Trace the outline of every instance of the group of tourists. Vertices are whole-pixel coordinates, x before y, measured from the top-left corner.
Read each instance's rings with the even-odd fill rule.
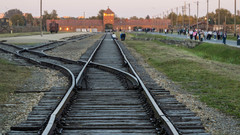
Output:
[[[227,34],[226,32],[218,31],[207,31],[192,29],[187,29],[183,28],[185,29],[178,29],[177,31],[178,35],[183,35],[181,34],[185,35],[192,40],[194,40],[192,39],[201,41],[205,40],[211,40],[213,38],[215,40],[223,40],[223,43],[226,44]],[[159,29],[159,33],[163,33],[168,34],[170,30],[172,35],[173,32],[173,29]],[[239,39],[239,36],[238,37]]]
[[[170,31],[172,35],[173,33],[173,29],[159,29],[159,33],[163,33],[168,34]]]
[[[120,37],[121,41],[124,41],[126,37],[126,36],[125,32],[121,32]],[[112,36],[113,39],[117,39],[117,37],[115,33],[113,33]]]
[[[189,38],[191,39],[203,41],[204,40],[211,40],[213,38],[215,40],[223,40],[223,43],[226,44],[227,34],[226,32],[218,31],[212,31],[214,32],[210,31],[196,30],[194,30],[190,29],[189,33],[188,34]]]
[[[177,31],[178,35],[183,35],[181,34],[185,35],[189,32],[187,28],[187,31],[184,27],[184,29],[178,29]]]

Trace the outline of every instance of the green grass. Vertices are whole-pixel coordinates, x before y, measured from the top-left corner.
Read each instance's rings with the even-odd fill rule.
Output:
[[[0,77],[1,75],[0,84],[0,103],[3,103],[8,100],[10,94],[14,92],[14,90],[16,90],[18,86],[19,85],[28,77],[30,76],[30,72],[28,68],[24,67],[21,67],[7,61],[8,60],[0,59]]]
[[[213,60],[221,62],[229,63],[234,64],[240,64],[240,49],[238,48],[228,46],[220,44],[216,44],[204,43],[192,49],[186,49],[191,52],[192,52],[198,56],[199,56],[205,59]]]
[[[235,38],[234,35],[228,35],[227,38],[227,40],[232,40],[237,41],[237,35]]]
[[[226,56],[223,51],[225,49],[221,47],[215,51],[210,44],[207,44],[200,46],[194,50],[169,46],[160,42],[142,41],[129,41],[129,40],[125,42],[129,47],[134,48],[138,53],[142,55],[147,62],[149,64],[161,72],[165,74],[172,80],[177,83],[181,84],[182,88],[191,93],[197,96],[203,102],[212,107],[216,108],[225,113],[240,118],[240,76],[236,74],[233,76],[227,76],[228,72],[233,72],[222,70],[220,72],[213,70],[209,67],[217,68],[218,65],[213,64],[209,64],[209,60],[205,60],[205,58],[210,59],[214,61],[215,59],[219,61],[239,63],[237,60],[229,60],[229,57],[236,57],[238,50],[232,54],[230,52],[236,49],[225,51],[227,52]],[[201,52],[205,52],[208,57],[203,57],[204,55],[200,57]],[[211,55],[208,53],[213,53]],[[226,65],[225,63],[222,65]]]
[[[168,39],[177,40],[175,39],[180,40],[189,40],[187,39],[172,37],[164,36],[156,34],[156,35],[144,33],[133,33],[131,34],[133,37],[144,38],[155,38]]]
[[[192,49],[187,48],[183,47],[170,46],[172,47],[182,49],[191,52],[195,55],[199,56],[205,59],[218,61],[221,62],[229,63],[234,64],[240,64],[240,49],[238,48],[225,45],[221,44],[203,43],[202,44]],[[154,35],[148,34],[136,36],[135,34],[132,34],[132,36],[137,37],[143,37],[145,36],[151,38],[161,38],[166,39],[166,37],[164,36],[158,35]],[[161,44],[161,42],[157,41],[155,41],[156,43]],[[163,43],[162,45],[164,45]]]

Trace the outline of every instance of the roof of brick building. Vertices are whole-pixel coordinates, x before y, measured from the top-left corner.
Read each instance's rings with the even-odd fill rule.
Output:
[[[102,26],[103,24],[102,20],[83,20],[71,19],[68,19],[64,20],[55,20],[57,24],[58,22],[60,26]]]
[[[110,14],[114,14],[114,12],[109,8],[103,13]]]

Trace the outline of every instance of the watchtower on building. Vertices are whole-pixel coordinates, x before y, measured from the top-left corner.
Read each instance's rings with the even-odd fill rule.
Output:
[[[105,30],[108,29],[113,29],[114,21],[114,13],[108,6],[108,8],[103,14],[103,23]]]

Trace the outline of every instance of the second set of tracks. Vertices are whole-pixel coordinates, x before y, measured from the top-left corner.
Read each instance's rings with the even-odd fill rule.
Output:
[[[97,134],[106,135],[114,134],[118,135],[127,134],[137,135],[149,134],[177,135],[180,134],[193,134],[206,135],[205,131],[201,124],[199,118],[189,111],[182,105],[174,100],[172,96],[165,89],[157,90],[149,90],[128,60],[119,42],[112,39],[110,34],[106,34],[93,46],[91,51],[82,56],[79,61],[73,61],[61,58],[54,57],[46,55],[43,51],[48,49],[35,48],[18,50],[19,56],[30,59],[31,62],[61,70],[65,75],[69,77],[69,86],[67,90],[57,89],[52,90],[46,94],[35,109],[38,110],[30,114],[27,121],[10,129],[13,129],[7,134],[69,134],[80,134],[93,135]],[[155,99],[159,96],[163,98]],[[171,116],[174,111],[177,112]],[[166,103],[170,106],[165,106]]]

